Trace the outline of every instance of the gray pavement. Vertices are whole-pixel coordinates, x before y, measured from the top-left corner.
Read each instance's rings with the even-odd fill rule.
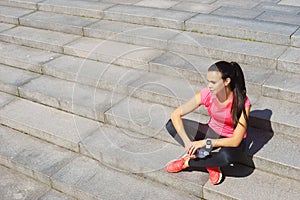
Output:
[[[296,0],[186,0],[152,0],[0,0],[0,147],[1,199],[111,199],[300,199],[299,187],[299,174],[300,168],[298,147],[300,143],[299,104],[300,56],[300,3]],[[227,178],[218,186],[211,185],[206,170],[171,174],[165,173],[163,168],[168,161],[182,155],[185,151],[166,132],[164,125],[173,109],[206,85],[206,71],[208,66],[220,59],[239,61],[245,73],[248,92],[252,105],[247,143],[248,156],[243,163],[222,168]],[[186,117],[203,123],[209,119],[206,112],[202,107]]]

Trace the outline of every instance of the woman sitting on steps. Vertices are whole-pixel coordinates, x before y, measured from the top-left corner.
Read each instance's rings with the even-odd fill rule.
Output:
[[[203,89],[189,100],[174,110],[171,115],[171,118],[166,125],[168,132],[182,145],[186,148],[186,155],[177,160],[169,162],[166,166],[166,171],[171,173],[178,172],[187,168],[206,168],[210,175],[210,180],[212,184],[219,184],[222,179],[222,174],[220,167],[228,165],[238,161],[242,155],[245,145],[247,123],[251,105],[246,93],[245,81],[243,72],[240,66],[235,62],[228,63],[224,61],[220,61],[209,67],[207,74],[208,87]],[[184,119],[182,117],[193,111],[201,105],[205,106],[210,116],[209,124],[203,124]],[[212,148],[217,148],[220,147],[218,152],[210,152]]]

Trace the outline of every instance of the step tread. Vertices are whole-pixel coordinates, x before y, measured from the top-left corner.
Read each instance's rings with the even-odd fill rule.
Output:
[[[17,87],[24,84],[32,79],[36,78],[39,76],[38,74],[27,71],[26,71],[0,64],[0,90],[4,91],[11,94],[18,95]]]
[[[300,47],[300,29],[298,29],[291,37],[291,42],[293,46]]]
[[[70,162],[76,157],[76,154],[69,151],[39,140],[33,138],[27,135],[19,133],[5,127],[0,127],[1,146],[0,150],[3,164],[10,168],[18,167],[19,172],[29,176],[50,186],[51,182],[50,177],[54,175],[58,171]]]
[[[41,77],[31,81],[24,85],[19,87],[19,92],[21,97],[35,101],[60,109],[83,116],[100,121],[104,121],[104,113],[123,98],[124,98],[124,95],[119,94],[111,92],[104,90],[96,89],[93,87],[83,85],[55,78],[46,76],[41,76]]]
[[[155,199],[159,198],[168,199],[196,199],[196,197],[182,193],[171,188],[154,183],[142,178],[138,177],[129,176],[120,172],[111,169],[110,166],[103,166],[96,161],[85,157],[79,157],[74,160],[68,165],[53,176],[54,181],[53,184],[55,188],[65,187],[63,185],[68,185],[72,187],[68,192],[69,195],[75,196],[81,199],[88,199],[89,195],[91,197],[106,199],[140,199],[138,198]],[[78,194],[77,190],[84,191]],[[116,183],[116,176],[118,180]],[[132,188],[136,188],[133,191]]]
[[[8,104],[16,99],[16,97],[12,95],[2,92],[0,92],[1,96],[0,94],[0,108],[1,108]]]
[[[298,73],[299,75],[300,61],[300,60],[298,56],[300,52],[300,48],[289,47],[279,58],[278,62],[278,66],[277,68],[282,70],[284,71],[288,71],[292,73]]]
[[[63,55],[43,65],[43,73],[47,75],[53,76],[58,78],[88,85],[93,87],[105,89],[112,91],[116,91],[120,85],[125,92],[127,90],[121,86],[126,86],[132,82],[140,78],[146,72],[114,65],[87,59],[71,56]]]
[[[59,54],[55,53],[28,47],[21,46],[19,45],[2,42],[0,42],[1,51],[0,60],[1,63],[32,71],[36,72],[41,73],[41,65],[53,59],[59,55]]]
[[[40,2],[43,0],[3,0],[0,2],[0,6],[1,5],[12,7],[23,8],[28,9],[37,10],[38,6],[38,2]]]
[[[252,174],[243,178],[239,177],[234,177],[226,176],[224,183],[216,186],[208,183],[204,186],[204,199],[221,199],[224,195],[229,199],[258,199],[262,200],[267,199],[290,199],[299,198],[300,194],[297,188],[299,188],[299,181],[281,178],[268,173],[257,170],[254,170]],[[226,173],[230,174],[230,172],[235,175],[234,168],[230,170]]]
[[[77,35],[83,35],[83,30],[81,29],[85,26],[89,25],[98,21],[98,19],[87,18],[62,14],[53,13],[49,12],[38,11],[36,12],[31,14],[20,18],[20,24],[26,26],[36,27],[39,28],[46,29],[63,32],[65,33],[69,33]]]
[[[208,33],[213,34],[219,34],[232,37],[238,38],[242,38],[271,43],[278,44],[289,45],[291,41],[290,36],[298,29],[298,25],[293,25],[261,21],[250,19],[243,19],[234,17],[230,17],[220,16],[208,14],[200,14],[186,21],[186,29],[192,31],[196,31]]]
[[[300,89],[296,86],[300,85],[300,76],[297,74],[290,74],[282,72],[276,72],[272,74],[271,74],[269,78],[264,82],[263,87],[263,95],[270,97],[275,97],[273,98],[281,99],[297,103],[298,102],[300,102]]]
[[[123,22],[105,20],[101,20],[96,23],[83,28],[84,30],[84,36],[105,39],[131,43],[139,45],[142,45],[151,47],[155,47],[159,49],[167,49],[167,41],[174,37],[176,35],[182,31],[177,30],[155,27],[148,26]]]
[[[64,0],[48,0],[41,2],[37,5],[39,5],[39,10],[44,11],[60,13],[89,17],[99,18],[103,17],[103,11],[108,8],[109,8],[116,4],[102,2],[92,1],[88,1],[78,0],[74,1]]]
[[[53,51],[63,53],[63,47],[64,45],[73,41],[81,37],[79,36],[46,30],[43,30],[34,28],[19,26],[17,27],[1,33],[0,36],[0,40],[21,45],[30,46],[30,47],[44,49],[48,51]]]
[[[9,16],[17,18],[30,13],[34,11],[35,10],[20,8],[5,6],[0,6],[0,11],[2,12],[0,12],[2,16]]]
[[[145,47],[136,45],[117,42],[104,40],[100,39],[86,38],[84,37],[65,46],[64,50],[66,54],[81,57],[105,62],[130,67],[143,69],[148,70],[148,62],[157,57],[161,55],[163,51],[155,49],[149,47]]]
[[[12,24],[3,23],[0,23],[0,32],[2,32],[12,28],[16,26]]]
[[[231,38],[226,38],[218,36],[206,35],[189,32],[185,32],[178,35],[169,41],[169,50],[179,51],[179,49],[184,52],[188,54],[194,54],[204,56],[210,56],[214,58],[220,58],[234,60],[238,62],[251,64],[260,66],[264,65],[275,68],[276,66],[276,61],[279,57],[288,47],[271,44],[250,41]]]
[[[43,184],[25,176],[24,175],[7,168],[0,165],[0,179],[1,183],[0,192],[0,198],[4,200],[9,199],[38,199],[46,193],[50,188]],[[60,195],[61,198],[65,195]]]
[[[129,5],[117,5],[109,8],[104,11],[104,19],[110,19],[118,21],[122,21],[134,23],[141,23],[147,25],[158,26],[162,26],[168,28],[183,29],[184,22],[188,19],[195,15],[197,13],[190,12],[171,10],[162,9],[139,6]],[[155,18],[155,20],[152,19]]]
[[[269,128],[273,130],[274,132],[278,132],[288,134],[299,137],[298,131],[299,129],[299,125],[298,121],[300,113],[298,111],[298,104],[296,103],[289,102],[282,100],[277,100],[272,98],[260,96],[260,97],[248,95],[250,99],[252,104],[250,116],[257,118],[261,120],[266,120],[266,122],[271,122],[271,124],[265,124],[265,126],[270,126]]]
[[[79,151],[78,142],[89,135],[90,133],[98,127],[98,123],[94,121],[72,114],[63,112],[56,109],[45,106],[23,99],[16,98],[16,100],[5,106],[0,110],[1,116],[1,123],[5,124],[32,135],[35,137],[41,138],[46,141],[59,145],[77,152]],[[22,112],[18,111],[22,110]]]

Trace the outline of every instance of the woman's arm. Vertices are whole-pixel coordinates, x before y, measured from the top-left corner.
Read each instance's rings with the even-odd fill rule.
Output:
[[[238,147],[240,144],[243,138],[247,128],[247,123],[244,117],[244,114],[242,113],[238,124],[234,130],[233,135],[233,136],[229,138],[211,139],[213,148],[214,147]],[[193,155],[197,149],[205,146],[206,140],[200,140],[198,141],[193,141],[191,145],[189,150],[188,148],[188,154]],[[246,115],[249,116],[250,111],[250,107],[245,108],[246,111]]]
[[[191,142],[186,133],[183,125],[182,118],[183,116],[195,110],[201,103],[201,95],[199,91],[198,93],[194,95],[191,99],[181,105],[174,110],[171,115],[171,120],[177,132],[183,141],[185,145],[186,148],[189,148],[191,144]]]

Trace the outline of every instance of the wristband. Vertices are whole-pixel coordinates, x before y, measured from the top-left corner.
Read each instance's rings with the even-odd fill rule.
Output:
[[[212,140],[208,138],[207,137],[206,142],[204,147],[197,150],[196,153],[196,157],[200,158],[204,158],[210,155],[210,153],[213,147],[212,144]]]

